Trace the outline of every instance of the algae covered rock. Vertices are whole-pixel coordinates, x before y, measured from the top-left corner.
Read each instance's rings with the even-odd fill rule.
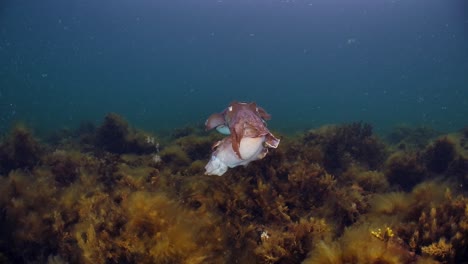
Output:
[[[103,123],[97,128],[95,139],[95,144],[98,148],[102,148],[104,150],[118,154],[128,153],[147,154],[157,151],[158,145],[154,138],[150,135],[134,129],[130,127],[127,121],[122,117],[114,113],[110,113],[105,118]]]
[[[36,138],[32,134],[32,132],[22,125],[16,125],[3,142],[0,143],[0,173],[7,173],[12,170],[17,169],[30,169],[39,163],[43,149]]]

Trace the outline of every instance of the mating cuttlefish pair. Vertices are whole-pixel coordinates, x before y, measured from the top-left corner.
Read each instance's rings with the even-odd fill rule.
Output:
[[[277,138],[266,128],[266,123],[271,117],[263,108],[257,107],[256,103],[233,102],[225,110],[220,113],[213,114],[206,120],[205,125],[207,131],[216,128],[218,132],[229,136],[215,143],[213,147],[213,152],[210,161],[205,167],[206,171],[205,174],[222,176],[228,168],[232,168],[241,165],[245,166],[252,161],[264,158],[268,152],[268,148],[277,148],[281,140]]]

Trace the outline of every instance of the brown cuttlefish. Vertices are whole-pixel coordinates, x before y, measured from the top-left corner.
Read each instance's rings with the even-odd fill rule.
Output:
[[[213,148],[214,151],[208,164],[205,166],[206,172],[205,174],[222,176],[228,168],[232,168],[241,165],[246,165],[255,160],[262,159],[267,153],[269,148],[276,148],[279,144],[280,140],[271,133],[266,126],[266,121],[272,117],[262,108],[257,106],[256,103],[233,102],[225,110],[220,113],[213,114],[206,120],[205,125],[207,130],[215,128],[220,132],[229,136],[220,141],[216,142]]]

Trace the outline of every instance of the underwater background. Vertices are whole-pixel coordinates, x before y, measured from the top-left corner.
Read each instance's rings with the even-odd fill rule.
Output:
[[[468,1],[416,0],[96,0],[0,0],[0,263],[103,263],[190,263],[331,264],[468,263],[468,12]],[[231,135],[218,134],[218,130],[231,129]],[[215,165],[233,165],[224,172]],[[235,110],[213,116],[230,106]],[[207,131],[203,125],[209,116],[208,128],[218,128]],[[253,104],[237,104],[232,101],[257,102]]]
[[[466,1],[414,0],[351,1],[291,0],[239,0],[110,1],[4,0],[0,6],[0,127],[4,131],[16,120],[26,121],[40,131],[76,126],[82,120],[98,121],[107,111],[120,113],[137,126],[154,131],[203,122],[212,111],[220,111],[231,101],[257,101],[274,116],[270,126],[285,132],[307,129],[325,124],[361,120],[375,124],[377,131],[384,132],[399,123],[426,125],[442,131],[451,131],[465,126],[468,109],[468,5]]]

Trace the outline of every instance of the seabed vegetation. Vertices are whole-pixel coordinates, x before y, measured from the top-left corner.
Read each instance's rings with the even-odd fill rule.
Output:
[[[468,128],[453,134],[441,135],[427,128],[399,127],[385,139],[377,137],[368,123],[358,123],[323,127],[291,136],[281,136],[281,144],[262,160],[253,162],[246,167],[233,168],[221,177],[204,175],[204,167],[210,157],[211,145],[222,137],[214,132],[207,133],[200,127],[183,128],[164,138],[133,128],[118,114],[108,114],[100,125],[84,123],[74,131],[63,130],[40,140],[24,125],[17,125],[0,140],[0,263],[324,263],[462,263],[468,260]]]

